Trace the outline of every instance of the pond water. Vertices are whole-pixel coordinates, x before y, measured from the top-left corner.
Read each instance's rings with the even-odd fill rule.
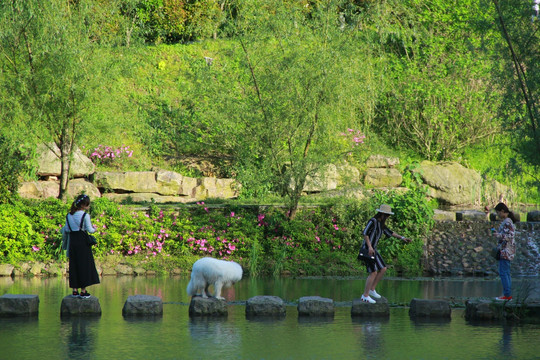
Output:
[[[104,277],[101,284],[90,287],[89,291],[100,299],[102,317],[60,319],[60,307],[62,298],[70,293],[66,278],[0,278],[0,294],[38,294],[40,301],[38,318],[0,318],[0,359],[297,359],[540,359],[540,324],[469,323],[464,318],[464,309],[452,309],[452,320],[418,321],[410,319],[407,306],[393,306],[388,320],[351,318],[351,300],[360,297],[366,278],[315,278],[245,279],[223,293],[229,303],[229,316],[224,319],[190,319],[188,312],[190,298],[186,295],[187,277]],[[502,292],[498,279],[413,279],[384,278],[377,291],[387,297],[390,303],[407,305],[412,298],[447,299],[462,303],[466,297],[497,297]],[[280,320],[248,320],[245,316],[245,300],[257,295],[273,295],[281,297],[287,304],[287,316]],[[128,296],[137,294],[156,295],[164,300],[164,313],[160,319],[123,319],[122,308]],[[297,317],[296,302],[300,297],[315,295],[331,298],[336,301],[336,313],[333,319],[306,320]],[[516,290],[532,279],[514,279]]]

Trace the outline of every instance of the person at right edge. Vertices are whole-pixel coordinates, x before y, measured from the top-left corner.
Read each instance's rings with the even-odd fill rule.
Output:
[[[363,246],[367,247],[370,256],[375,257],[374,261],[365,261],[366,269],[369,274],[365,285],[365,289],[361,299],[363,302],[372,303],[377,303],[373,298],[380,299],[381,295],[377,293],[375,288],[384,275],[387,269],[386,265],[383,259],[376,249],[379,240],[383,233],[389,237],[396,237],[408,243],[412,241],[394,232],[387,227],[386,226],[386,221],[393,213],[390,206],[383,203],[377,210],[377,214],[369,220],[363,232],[364,240]]]
[[[515,240],[515,224],[516,220],[515,216],[504,203],[498,203],[495,208],[497,215],[502,221],[498,230],[494,234],[498,239],[498,247],[500,248],[499,273],[503,289],[503,295],[496,298],[496,300],[507,301],[512,299],[510,264],[514,257],[516,249]]]

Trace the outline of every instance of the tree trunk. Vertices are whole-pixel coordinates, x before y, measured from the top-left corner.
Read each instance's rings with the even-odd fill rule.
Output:
[[[60,176],[60,180],[59,199],[65,201],[67,198],[67,189],[69,181],[69,177],[71,161],[72,144],[68,139],[67,132],[64,130],[61,137],[61,141],[58,145],[60,151],[61,171]]]

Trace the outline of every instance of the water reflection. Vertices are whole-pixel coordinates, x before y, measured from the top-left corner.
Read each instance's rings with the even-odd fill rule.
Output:
[[[385,358],[385,343],[383,335],[383,326],[389,322],[388,318],[374,319],[364,319],[356,317],[352,317],[353,329],[359,340],[360,346],[363,352],[362,356],[359,358],[372,358],[376,359],[381,358]]]
[[[514,358],[513,350],[512,345],[512,330],[513,332],[512,326],[506,324],[502,326],[502,332],[501,330],[502,335],[500,343],[500,353],[507,358],[511,359]]]
[[[86,359],[94,352],[96,341],[95,335],[97,326],[99,319],[86,317],[69,317],[71,318],[61,320],[61,332],[65,335],[66,351],[66,358],[73,359]]]
[[[239,347],[242,341],[242,337],[237,327],[225,317],[191,317],[188,326],[192,342],[194,348],[199,348],[208,346],[219,350],[224,353],[228,353]]]

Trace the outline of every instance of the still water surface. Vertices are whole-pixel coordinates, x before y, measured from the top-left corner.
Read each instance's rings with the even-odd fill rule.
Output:
[[[60,319],[61,299],[70,293],[66,278],[37,279],[0,278],[0,294],[38,294],[40,299],[39,317],[31,319],[0,319],[0,359],[354,359],[540,359],[540,325],[513,325],[498,323],[473,324],[464,320],[464,309],[452,309],[452,320],[432,321],[415,321],[410,319],[407,307],[392,307],[389,319],[359,319],[350,317],[351,301],[361,295],[366,280],[362,278],[245,279],[223,294],[229,302],[229,316],[225,319],[190,319],[188,314],[189,300],[186,294],[187,278],[104,277],[101,284],[89,288],[90,292],[99,298],[103,316],[94,319],[82,318]],[[427,279],[407,280],[386,278],[377,290],[395,304],[408,304],[412,298],[463,300],[472,297],[494,297],[500,295],[500,284],[498,280],[468,279]],[[281,320],[246,320],[244,301],[256,295],[276,295],[287,302],[287,317]],[[127,297],[136,294],[160,296],[164,302],[164,315],[158,319],[123,319],[122,308]],[[315,295],[331,298],[337,302],[335,318],[327,320],[305,320],[298,317],[295,303],[300,297]],[[524,280],[515,280],[514,284],[517,289]]]

